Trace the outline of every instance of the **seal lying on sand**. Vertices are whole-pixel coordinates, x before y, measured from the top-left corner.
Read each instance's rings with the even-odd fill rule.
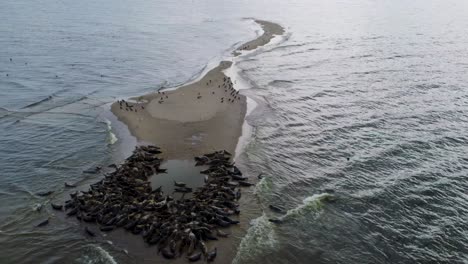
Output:
[[[240,223],[236,218],[240,211],[237,202],[240,197],[240,188],[252,185],[240,171],[231,161],[231,154],[226,151],[218,151],[194,158],[198,165],[207,165],[205,185],[193,190],[184,183],[180,182],[174,182],[177,192],[192,192],[192,196],[188,198],[175,199],[169,195],[164,194],[161,187],[153,190],[148,179],[155,174],[166,171],[160,168],[162,160],[157,155],[161,153],[158,147],[152,146],[139,146],[133,152],[121,165],[115,167],[115,171],[105,175],[100,181],[90,185],[89,191],[78,191],[70,194],[71,199],[65,202],[64,207],[68,216],[75,216],[80,220],[91,223],[99,223],[101,232],[109,232],[119,228],[123,228],[134,234],[141,235],[146,243],[156,247],[164,258],[170,259],[187,254],[188,261],[199,261],[204,255],[208,261],[213,261],[217,254],[217,248],[209,253],[204,242],[217,240],[221,237],[226,237],[229,235],[219,229]],[[94,232],[89,229],[85,229],[87,235],[93,236]],[[59,210],[61,205],[53,204],[53,208]]]

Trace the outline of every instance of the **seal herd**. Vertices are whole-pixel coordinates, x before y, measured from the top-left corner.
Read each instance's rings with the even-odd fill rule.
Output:
[[[119,166],[114,166],[115,171],[109,173],[100,181],[91,185],[89,190],[77,192],[70,194],[71,199],[66,201],[64,205],[52,204],[53,209],[60,210],[65,210],[68,216],[74,216],[81,221],[98,224],[101,232],[108,232],[118,228],[123,228],[136,235],[141,235],[147,244],[154,245],[164,258],[171,259],[185,255],[187,259],[192,262],[204,259],[209,262],[213,261],[217,254],[217,249],[209,250],[204,242],[228,236],[222,229],[238,224],[238,220],[233,219],[240,213],[237,201],[241,196],[241,187],[252,186],[231,161],[232,155],[226,151],[219,151],[194,158],[197,166],[207,166],[208,168],[200,173],[206,174],[204,186],[193,191],[182,182],[174,182],[177,192],[190,193],[192,197],[176,199],[162,192],[161,187],[153,190],[148,180],[152,175],[167,172],[160,168],[162,160],[158,156],[161,152],[157,146],[138,146],[124,163]],[[86,226],[85,231],[89,236],[95,236],[95,231]]]

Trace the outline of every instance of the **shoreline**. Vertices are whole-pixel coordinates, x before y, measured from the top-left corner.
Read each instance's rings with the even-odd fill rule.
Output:
[[[256,101],[238,92],[249,87],[240,88],[235,83],[240,76],[233,69],[235,58],[268,43],[276,36],[284,34],[284,29],[279,25],[268,21],[254,20],[264,30],[263,34],[254,39],[249,41],[232,51],[230,61],[222,60],[215,68],[201,71],[200,76],[180,86],[163,89],[157,92],[130,98],[132,101],[116,102],[111,105],[111,111],[119,122],[126,126],[131,136],[136,139],[136,145],[149,143],[161,146],[164,160],[190,160],[195,156],[199,156],[205,153],[224,149],[233,154],[234,160],[238,160],[240,155],[249,142],[248,138],[252,133],[252,127],[247,124],[246,118],[256,107]],[[251,208],[239,217],[241,224],[230,228],[231,236],[213,243],[220,251],[215,262],[221,263],[232,262],[236,256],[240,241],[247,232],[250,221],[259,214],[258,208]],[[122,248],[126,248],[130,253],[143,258],[144,262],[156,259],[165,263],[164,259],[153,253],[148,252],[148,247],[142,243],[136,242],[132,235],[120,232],[109,236]],[[256,201],[251,189],[247,190],[239,202],[241,210]],[[173,263],[186,262],[184,258],[168,261]],[[234,84],[230,82],[232,76]]]

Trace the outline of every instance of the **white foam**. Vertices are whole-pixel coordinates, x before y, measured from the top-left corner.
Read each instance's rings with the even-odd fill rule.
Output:
[[[253,110],[257,107],[257,103],[252,99],[248,97],[246,97],[247,103],[247,109],[245,117],[242,126],[242,133],[240,137],[239,136],[238,144],[236,145],[235,156],[236,160],[238,157],[244,150],[250,142],[252,138],[253,131],[253,127],[248,124],[247,119],[247,118]]]
[[[111,254],[101,247],[97,245],[88,245],[90,246],[86,248],[90,250],[90,251],[86,250],[87,252],[81,255],[81,256],[77,261],[78,263],[93,264],[117,264],[117,261],[110,255]]]
[[[111,254],[99,246],[96,246],[97,251],[100,253],[103,258],[104,261],[106,261],[106,263],[115,264],[117,264],[116,260],[110,255]]]
[[[334,196],[328,193],[322,193],[320,194],[316,194],[308,197],[303,200],[302,204],[299,205],[295,208],[288,210],[286,214],[279,219],[284,220],[286,220],[292,218],[303,216],[313,211],[317,211],[321,209],[323,206],[323,200],[330,197]]]
[[[269,49],[278,45],[288,37],[285,33],[282,35],[276,35],[267,43],[252,50],[241,50],[239,56],[231,56],[228,60],[232,61],[232,65],[228,68],[223,71],[225,75],[230,77],[234,84],[234,89],[238,90],[249,89],[253,87],[250,81],[243,78],[240,73],[243,70],[237,66],[237,61],[242,61],[247,55],[251,55],[256,54],[262,52],[266,49]],[[249,97],[247,97],[247,108],[246,113],[242,127],[242,133],[235,150],[235,158],[237,158],[243,151],[250,141],[252,137],[253,131],[253,127],[248,124],[247,119],[249,115],[253,112],[258,105],[256,101]],[[251,19],[254,24],[259,27],[256,38],[258,38],[263,35],[264,31],[262,27],[252,18],[246,18]],[[232,54],[232,51],[229,53]]]
[[[251,225],[246,234],[241,241],[239,248],[235,257],[232,263],[248,263],[253,259],[259,254],[263,253],[264,254],[275,249],[278,243],[277,237],[275,232],[274,225],[270,222],[265,214],[251,221]]]
[[[239,52],[239,56],[237,57],[248,57],[261,53],[270,49],[277,46],[285,41],[289,39],[290,35],[285,32],[281,35],[274,35],[266,44],[258,46],[258,47],[252,50],[241,50],[237,52]],[[260,34],[261,36],[263,33],[263,28]]]
[[[249,97],[246,97],[246,103],[247,107],[245,117],[242,126],[242,132],[237,144],[235,152],[235,158],[237,158],[243,151],[250,141],[251,137],[253,133],[253,127],[246,122],[247,118],[254,110],[258,105],[255,101]],[[233,84],[234,89],[239,90],[248,89],[252,88],[251,83],[247,80],[241,77],[240,73],[241,69],[236,65],[237,58],[232,58],[232,66],[222,71],[226,76],[230,77],[234,85]]]
[[[109,139],[108,141],[110,145],[111,145],[118,141],[118,139],[115,135],[114,133],[110,132],[109,133]]]
[[[118,139],[114,133],[112,131],[111,121],[107,119],[105,119],[105,122],[107,126],[108,136],[107,140],[109,145],[111,145],[117,142],[118,140]]]
[[[273,184],[270,177],[264,177],[255,185],[253,193],[260,199],[267,197],[271,192],[271,189]]]

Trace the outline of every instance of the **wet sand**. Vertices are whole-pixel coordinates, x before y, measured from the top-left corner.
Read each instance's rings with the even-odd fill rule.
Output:
[[[194,157],[218,150],[226,150],[234,154],[241,134],[246,112],[246,97],[235,90],[235,83],[230,87],[226,81],[227,77],[223,71],[227,69],[233,64],[229,61],[222,61],[218,66],[210,70],[200,80],[169,90],[162,90],[158,92],[133,98],[127,102],[116,102],[111,105],[111,110],[118,119],[128,126],[130,133],[137,138],[138,143],[150,143],[161,147],[162,152],[161,157],[167,160],[184,160],[192,162]],[[256,203],[256,197],[252,194],[253,188],[243,189],[243,195],[239,202],[241,213],[238,219],[240,224],[224,230],[231,234],[230,238],[225,238],[218,241],[207,243],[209,249],[217,247],[219,253],[214,263],[231,263],[236,255],[238,245],[249,227],[250,220],[260,214],[259,209],[248,205]],[[114,245],[129,252],[129,256],[121,256],[132,263],[188,263],[184,256],[175,260],[165,260],[158,253],[156,247],[150,247],[144,243],[140,236],[136,236],[122,230],[117,230],[107,235],[106,239],[113,241]],[[284,30],[281,26],[267,21],[254,20],[261,25],[264,31],[263,35],[242,45],[233,52],[233,56],[239,56],[243,50],[252,50],[269,42],[274,36],[283,34]],[[237,164],[246,176],[251,176],[252,182],[256,181],[242,165]]]

